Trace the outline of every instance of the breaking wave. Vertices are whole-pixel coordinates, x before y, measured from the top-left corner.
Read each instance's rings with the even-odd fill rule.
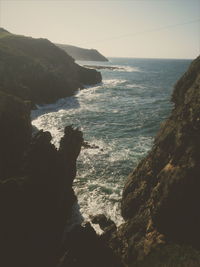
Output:
[[[159,128],[161,121],[168,116],[171,106],[170,101],[170,96],[174,83],[187,67],[188,62],[183,66],[182,62],[166,60],[160,61],[124,59],[112,59],[111,64],[125,69],[127,71],[114,71],[102,70],[103,79],[102,83],[92,87],[86,87],[84,90],[78,91],[76,95],[58,100],[55,104],[38,106],[38,109],[32,112],[32,124],[39,129],[43,129],[51,132],[53,139],[52,141],[57,147],[63,134],[63,130],[66,125],[72,124],[77,127],[80,127],[84,134],[84,139],[97,147],[93,149],[82,149],[77,164],[77,176],[74,182],[74,189],[78,197],[79,208],[85,220],[90,220],[90,216],[95,214],[104,213],[119,225],[123,222],[120,212],[120,201],[123,187],[128,175],[137,164],[140,159],[145,156],[151,147],[153,142],[153,137]],[[76,220],[79,220],[77,210],[75,207],[75,214]]]

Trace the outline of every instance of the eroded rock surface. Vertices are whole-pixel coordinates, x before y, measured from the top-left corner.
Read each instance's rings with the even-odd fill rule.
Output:
[[[142,259],[147,255],[155,248],[171,242],[190,245],[197,248],[200,248],[200,214],[198,211],[200,203],[200,96],[200,56],[191,65],[189,69],[177,83],[172,98],[174,104],[174,108],[169,118],[163,124],[155,139],[153,147],[147,156],[139,163],[137,167],[130,175],[123,190],[122,205],[122,215],[126,221],[112,237],[110,244],[117,253],[121,255],[126,266],[131,266],[134,261]]]
[[[32,102],[32,107],[35,104],[53,103],[60,98],[73,95],[78,89],[83,89],[85,85],[91,85],[102,82],[101,73],[93,69],[84,68],[75,63],[73,58],[48,40],[42,38],[38,39],[12,34],[0,28],[0,90]]]
[[[44,267],[56,266],[59,257],[62,244],[62,239],[66,221],[71,215],[71,209],[73,204],[76,199],[72,187],[72,183],[76,173],[76,160],[80,152],[82,141],[83,141],[82,134],[78,129],[74,129],[70,126],[66,127],[64,136],[61,143],[59,152],[51,142],[51,134],[48,132],[39,131],[31,138],[31,127],[28,108],[26,103],[19,99],[13,96],[9,96],[2,93],[0,96],[0,121],[1,129],[0,172],[0,208],[1,212],[0,229],[0,249],[1,253],[0,262],[0,266],[9,267],[15,266]]]

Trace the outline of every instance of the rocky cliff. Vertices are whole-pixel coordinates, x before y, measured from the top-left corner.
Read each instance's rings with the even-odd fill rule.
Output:
[[[9,94],[12,94],[25,100],[29,100],[34,104],[48,103],[53,102],[59,98],[68,96],[73,94],[77,89],[82,88],[86,85],[90,85],[101,82],[101,74],[95,70],[84,68],[75,63],[73,58],[48,40],[46,39],[38,39],[12,34],[1,28],[0,29],[0,89]]]
[[[34,136],[31,136],[30,107],[19,98],[0,93],[0,123],[1,127],[0,140],[0,208],[1,212],[0,229],[0,266],[10,267],[13,266],[35,266],[56,266],[60,253],[62,243],[63,233],[67,218],[71,216],[72,205],[76,199],[71,186],[76,174],[76,158],[78,157],[83,140],[82,133],[78,130],[70,127],[66,127],[64,136],[61,141],[58,151],[51,143],[51,136],[49,132],[38,131]]]
[[[198,210],[200,201],[200,56],[193,62],[189,69],[177,83],[172,96],[174,107],[170,116],[163,124],[155,139],[153,148],[130,175],[124,188],[122,199],[122,215],[126,222],[117,229],[113,222],[100,215],[93,219],[94,224],[98,222],[104,232],[103,236],[98,237],[89,224],[74,227],[72,231],[63,237],[66,221],[71,217],[72,207],[76,199],[72,188],[72,184],[76,174],[76,160],[84,143],[82,134],[78,129],[74,129],[70,126],[66,127],[58,149],[51,143],[51,133],[40,131],[32,136],[30,117],[31,104],[29,100],[35,103],[51,102],[64,93],[58,88],[58,94],[52,90],[48,95],[48,76],[42,74],[51,74],[56,85],[58,81],[64,79],[63,72],[66,66],[75,66],[76,72],[68,68],[71,83],[77,76],[82,83],[93,82],[97,73],[93,71],[92,76],[84,69],[74,64],[73,60],[48,41],[43,39],[36,40],[19,36],[14,36],[3,30],[0,39],[0,72],[5,75],[0,78],[0,185],[0,266],[9,267],[18,266],[27,267],[80,267],[84,266],[93,267],[116,267],[121,266],[136,267],[193,267],[200,266],[200,215]],[[60,57],[61,65],[57,62],[56,55]],[[55,54],[51,58],[51,54],[55,50]]]
[[[200,56],[191,65],[188,70],[176,84],[172,97],[174,103],[174,107],[170,116],[162,125],[155,139],[153,147],[146,157],[139,163],[137,167],[130,175],[125,185],[123,192],[121,209],[125,222],[111,238],[110,245],[123,259],[125,266],[200,266],[200,254],[194,250],[188,252],[190,246],[200,250],[200,215],[199,211],[200,199],[200,92]],[[185,245],[187,249],[183,249]],[[154,258],[153,262],[150,261]]]
[[[59,47],[64,50],[68,54],[76,60],[85,61],[107,61],[109,60],[105,57],[95,49],[87,49],[74,46],[70,45],[62,44],[55,44]]]
[[[73,181],[76,175],[76,160],[84,143],[82,131],[66,125],[58,150],[51,142],[51,134],[41,130],[32,135],[30,112],[34,103],[44,103],[53,101],[60,97],[72,94],[76,89],[84,84],[91,84],[101,81],[101,76],[98,72],[78,66],[71,57],[48,41],[44,39],[34,39],[21,36],[15,36],[2,29],[0,29],[0,124],[1,128],[0,135],[0,210],[1,214],[0,227],[0,266],[9,267],[17,266],[24,267],[53,267],[60,266],[79,267],[86,266],[90,267],[99,266],[118,267],[118,261],[111,250],[100,239],[90,225],[74,227],[70,233],[64,234],[67,221],[71,219],[73,207],[76,201],[76,197],[72,188]]]
[[[0,93],[0,123],[1,127],[0,136],[0,208],[1,215],[0,226],[0,266],[9,267],[17,266],[24,267],[80,267],[85,266],[92,267],[94,266],[117,267],[121,266],[111,250],[97,235],[89,223],[84,226],[78,225],[72,227],[72,231],[64,233],[67,222],[71,217],[76,198],[72,186],[73,181],[76,175],[76,160],[80,152],[82,144],[84,145],[82,132],[69,126],[66,126],[58,150],[51,142],[51,133],[40,130],[32,136],[31,132],[30,113],[30,103],[25,102],[17,97]]]

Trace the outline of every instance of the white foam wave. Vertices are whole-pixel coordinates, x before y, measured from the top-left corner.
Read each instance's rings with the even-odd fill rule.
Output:
[[[38,117],[32,121],[32,125],[33,125],[39,129],[39,130],[42,129],[45,131],[49,131],[51,133],[52,137],[52,143],[56,145],[57,148],[60,140],[63,135],[63,129],[60,128],[61,123],[61,119],[58,113],[47,113],[49,114],[45,114]],[[56,115],[58,116],[55,116]]]
[[[134,84],[130,83],[132,84],[128,84],[127,83],[126,88],[136,88],[145,89],[146,87],[142,85],[133,83]]]
[[[114,87],[118,85],[121,85],[126,83],[127,81],[128,80],[120,79],[106,79],[108,80],[104,80],[103,83],[105,86],[112,87],[110,86]]]
[[[86,191],[85,192],[80,194],[79,187],[80,186],[75,186],[75,192],[78,196],[79,203],[81,208],[80,209],[81,213],[86,221],[91,221],[91,217],[100,214],[105,214],[107,217],[112,219],[116,224],[118,226],[123,223],[123,219],[120,214],[119,201],[121,197],[121,195],[115,193],[113,189],[115,189],[109,185],[105,183],[93,182],[87,184],[87,186],[84,191]],[[109,192],[107,191],[113,192],[109,195],[110,196],[105,198],[105,194],[101,192],[103,191],[101,190]],[[102,232],[98,226],[97,225],[93,225],[93,226],[98,233],[101,234]],[[88,191],[90,192],[86,193]]]
[[[143,72],[137,67],[122,65],[116,65],[115,67],[117,68],[113,70],[115,71],[120,72]]]

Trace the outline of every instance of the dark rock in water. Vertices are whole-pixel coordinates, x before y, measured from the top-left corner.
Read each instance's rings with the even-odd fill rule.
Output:
[[[116,229],[115,223],[112,220],[108,218],[103,214],[97,214],[99,215],[92,216],[91,221],[94,224],[99,224],[100,227],[104,232],[106,229],[107,228],[114,225]]]
[[[64,137],[62,137],[60,142],[59,153],[61,156],[63,160],[63,164],[65,167],[66,176],[69,178],[65,181],[67,182],[66,186],[71,187],[74,179],[76,175],[76,161],[79,154],[81,150],[81,148],[83,141],[83,134],[78,128],[74,129],[70,126],[66,126],[64,132]]]
[[[84,65],[84,67],[88,68],[97,69],[101,69],[116,70],[124,70],[124,68],[123,67],[109,66],[104,66],[90,65]]]
[[[96,71],[97,70],[86,68],[79,66],[78,73],[80,82],[83,84],[88,85],[93,85],[101,82],[102,80],[101,73]]]
[[[100,214],[91,217],[91,222],[94,224],[99,224],[100,227],[103,232],[100,237],[103,242],[107,245],[109,245],[109,242],[112,235],[117,229],[117,228],[114,222],[109,218],[107,218],[104,214]]]
[[[137,167],[130,175],[123,190],[122,205],[122,215],[126,221],[112,236],[110,245],[117,253],[121,254],[126,266],[132,266],[131,263],[135,260],[141,260],[152,251],[159,247],[163,247],[166,242],[172,242],[191,245],[196,248],[200,248],[200,214],[198,211],[200,200],[200,118],[200,56],[193,61],[189,69],[177,83],[172,97],[175,106],[168,120],[162,125],[160,130],[155,139],[154,146],[147,156],[139,163]],[[151,266],[162,266],[155,264]],[[183,266],[179,261],[179,266]],[[184,266],[192,266],[188,264]]]
[[[100,72],[82,67],[75,63],[73,58],[61,49],[46,39],[38,39],[12,34],[4,31],[0,31],[0,56],[1,60],[0,75],[0,90],[19,97],[25,100],[30,100],[32,103],[32,108],[34,108],[36,104],[42,104],[55,102],[57,99],[73,95],[78,89],[83,89],[85,85],[92,85],[101,82],[102,78]]]
[[[82,147],[88,149],[99,149],[99,146],[97,146],[94,144],[90,144],[86,141],[85,140],[82,144]]]

